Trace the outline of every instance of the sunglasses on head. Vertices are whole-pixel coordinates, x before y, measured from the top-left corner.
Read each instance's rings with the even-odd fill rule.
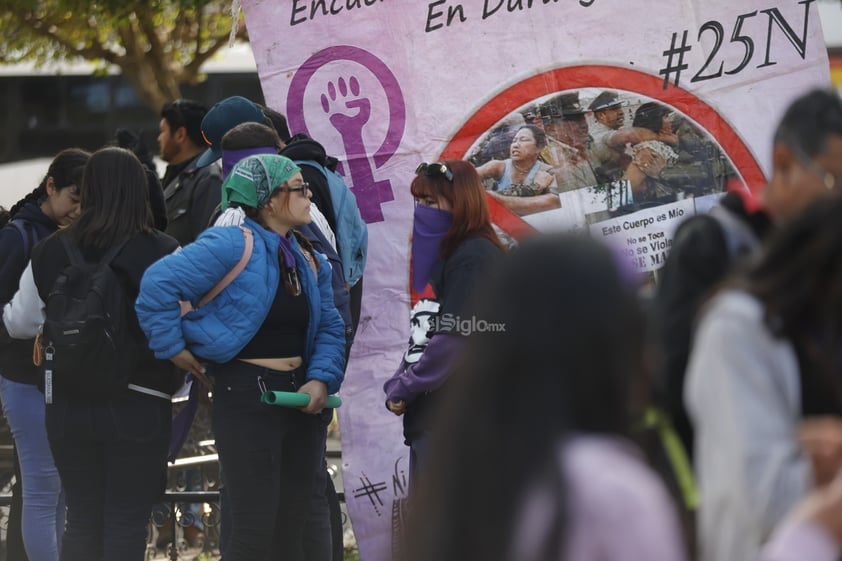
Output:
[[[440,175],[445,177],[449,181],[453,182],[453,174],[445,164],[440,162],[429,163],[421,162],[415,170],[416,175],[422,174],[431,177],[439,176]]]

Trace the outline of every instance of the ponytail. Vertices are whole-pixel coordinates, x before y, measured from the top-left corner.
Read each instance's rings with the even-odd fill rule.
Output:
[[[11,214],[4,206],[0,206],[0,227],[2,227],[10,221]]]

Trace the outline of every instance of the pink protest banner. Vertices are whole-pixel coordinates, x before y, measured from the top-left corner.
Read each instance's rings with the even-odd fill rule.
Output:
[[[761,190],[770,167],[771,133],[786,104],[810,87],[829,85],[828,64],[814,0],[690,1],[610,0],[243,0],[248,28],[267,104],[287,115],[292,132],[307,132],[341,160],[340,170],[357,197],[371,234],[361,322],[342,393],[345,405],[339,410],[346,500],[364,561],[391,560],[393,531],[400,523],[400,499],[406,492],[408,462],[399,419],[385,410],[382,384],[396,369],[408,338],[409,292],[409,243],[413,206],[408,187],[418,162],[458,157],[472,161],[486,176],[494,218],[501,231],[515,238],[536,231],[582,227],[619,245],[641,272],[654,275],[666,256],[675,224],[690,214],[706,210],[725,189]],[[547,179],[543,208],[526,212],[518,199],[528,192],[500,188],[514,135],[530,124],[548,139],[536,165]],[[618,131],[630,139],[599,153],[601,139]],[[643,162],[656,162],[657,172],[645,171]],[[646,123],[646,114],[656,115],[656,124]]]

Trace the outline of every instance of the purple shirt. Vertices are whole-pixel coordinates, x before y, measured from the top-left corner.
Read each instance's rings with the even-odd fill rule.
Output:
[[[568,561],[686,561],[676,514],[665,488],[654,472],[644,464],[634,446],[619,438],[583,435],[568,439],[558,454],[559,465],[566,484],[567,530],[558,559]],[[546,488],[545,484],[534,487],[525,503],[521,525],[516,534],[513,557],[523,561],[537,560],[548,534],[558,529],[550,527],[555,519],[556,499]]]
[[[565,561],[687,561],[676,514],[671,500],[658,475],[646,465],[633,445],[619,438],[605,436],[581,435],[567,440],[559,449],[558,462],[566,487],[566,533],[558,559]],[[790,519],[777,528],[769,542],[763,546],[757,561],[837,561],[840,548],[825,530],[811,521]],[[560,530],[554,526],[558,507],[557,499],[545,481],[534,486],[524,501],[511,557],[520,561],[538,561],[549,534]]]

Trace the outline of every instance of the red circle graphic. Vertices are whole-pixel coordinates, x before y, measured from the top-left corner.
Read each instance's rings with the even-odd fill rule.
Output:
[[[554,69],[532,76],[505,89],[481,107],[462,125],[442,152],[441,159],[463,159],[474,143],[504,117],[522,106],[546,95],[566,90],[589,88],[615,89],[643,95],[671,106],[696,122],[715,139],[737,169],[751,193],[757,195],[766,181],[760,167],[748,148],[731,126],[711,107],[693,94],[681,88],[671,86],[664,90],[662,78],[632,69],[605,65],[581,65]],[[516,237],[532,232],[532,228],[518,217],[493,200],[489,198],[493,219],[505,231]]]

